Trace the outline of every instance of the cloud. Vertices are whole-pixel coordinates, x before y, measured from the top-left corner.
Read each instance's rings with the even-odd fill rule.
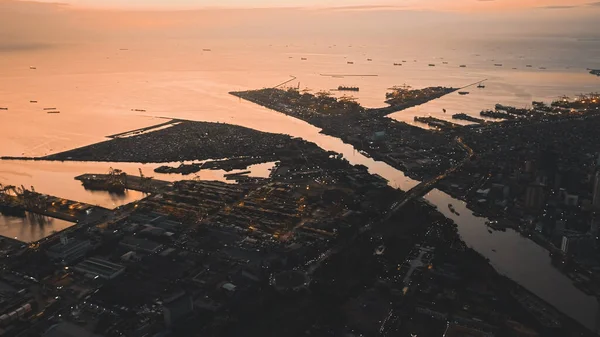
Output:
[[[546,6],[540,7],[538,8],[545,9],[569,9],[576,8],[579,6],[563,5],[552,5],[550,6]]]
[[[406,6],[402,6],[380,5],[357,5],[355,6],[337,6],[327,7],[326,10],[339,11],[380,11],[401,10],[406,9]]]

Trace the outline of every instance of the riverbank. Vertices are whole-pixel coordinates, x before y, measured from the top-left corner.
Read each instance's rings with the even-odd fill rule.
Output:
[[[464,157],[463,150],[448,136],[433,132],[379,115],[372,115],[366,110],[355,102],[344,99],[337,99],[323,95],[313,95],[306,93],[300,94],[297,90],[262,89],[253,91],[237,92],[230,92],[233,95],[293,117],[303,120],[322,129],[322,133],[339,138],[359,151],[363,151],[376,160],[383,161],[396,168],[401,170],[413,179],[424,179],[428,177],[434,177],[448,169]]]

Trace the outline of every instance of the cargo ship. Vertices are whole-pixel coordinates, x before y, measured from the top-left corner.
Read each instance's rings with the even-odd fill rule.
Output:
[[[502,64],[494,64],[494,66],[498,67],[502,67],[504,65]]]
[[[430,64],[427,66],[431,67],[435,67],[435,64]]]
[[[146,110],[144,109],[131,109],[131,111],[140,112],[146,112]]]
[[[38,101],[34,100],[30,100],[30,103],[38,103]]]
[[[61,112],[57,110],[54,111],[47,111],[48,114],[58,114]]]
[[[212,49],[203,49],[203,51],[208,52],[212,51],[210,50]]]
[[[527,68],[532,68],[532,65],[526,65]]]
[[[461,95],[467,95],[470,93],[467,91],[459,91],[458,94]]]
[[[338,91],[354,91],[358,92],[359,91],[359,87],[352,87],[342,86],[338,86]]]
[[[125,194],[126,187],[123,181],[112,179],[107,177],[95,176],[88,176],[81,179],[83,185],[86,190],[97,191],[107,191],[111,193],[120,194]]]
[[[368,58],[367,61],[372,61],[372,59],[370,58]]]
[[[397,66],[402,66],[402,63],[395,63],[392,65]]]
[[[347,64],[351,64],[350,65],[355,63],[351,61],[348,61]]]
[[[485,85],[481,83],[476,87],[478,88],[482,89],[480,88],[485,88]]]
[[[52,107],[50,108],[43,108],[44,111],[52,110],[56,110],[58,108]]]
[[[302,58],[300,59],[304,61],[307,60],[307,58],[303,58],[305,57]]]
[[[458,67],[462,68],[466,68],[466,65],[461,65]]]
[[[0,110],[8,110],[8,108],[6,107],[0,107]]]
[[[7,216],[20,217],[24,217],[26,216],[26,212],[24,208],[20,205],[13,203],[4,203],[0,202],[0,213]]]

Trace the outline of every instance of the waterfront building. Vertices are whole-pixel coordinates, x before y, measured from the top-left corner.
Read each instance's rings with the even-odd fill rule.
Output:
[[[51,259],[65,263],[69,263],[83,257],[92,247],[90,241],[86,240],[70,239],[61,235],[60,242],[52,246],[48,249],[46,253]]]
[[[577,233],[570,233],[564,235],[562,239],[561,245],[561,249],[564,254],[576,257],[584,257],[588,256],[593,253],[595,249],[594,240],[590,235]]]

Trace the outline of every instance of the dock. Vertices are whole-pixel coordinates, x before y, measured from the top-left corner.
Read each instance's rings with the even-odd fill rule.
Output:
[[[516,117],[513,115],[505,112],[489,110],[485,110],[480,112],[480,115],[485,117],[499,119],[513,119]]]
[[[123,181],[126,189],[133,190],[145,193],[154,193],[165,189],[173,185],[171,182],[160,180],[156,180],[152,178],[148,177],[143,177],[131,175],[126,175],[126,177]],[[108,179],[110,175],[106,174],[92,174],[88,173],[75,177],[76,180],[82,181],[89,178],[94,177],[101,179]]]
[[[423,123],[429,125],[429,126],[438,128],[443,129],[451,129],[459,127],[461,127],[461,125],[450,122],[436,118],[432,117],[421,117],[415,116],[414,119],[415,122]]]
[[[459,114],[454,114],[452,115],[452,119],[462,120],[472,122],[481,124],[485,124],[486,122],[484,119],[478,118],[468,115],[464,113],[457,113]]]
[[[4,209],[3,214],[8,210],[15,215],[19,212],[22,217],[27,212],[50,217],[70,222],[77,222],[87,217],[91,211],[99,210],[108,211],[107,209],[89,204],[79,202],[58,197],[42,194],[35,192],[27,191],[19,196],[7,195],[3,195],[0,199],[0,208]]]

